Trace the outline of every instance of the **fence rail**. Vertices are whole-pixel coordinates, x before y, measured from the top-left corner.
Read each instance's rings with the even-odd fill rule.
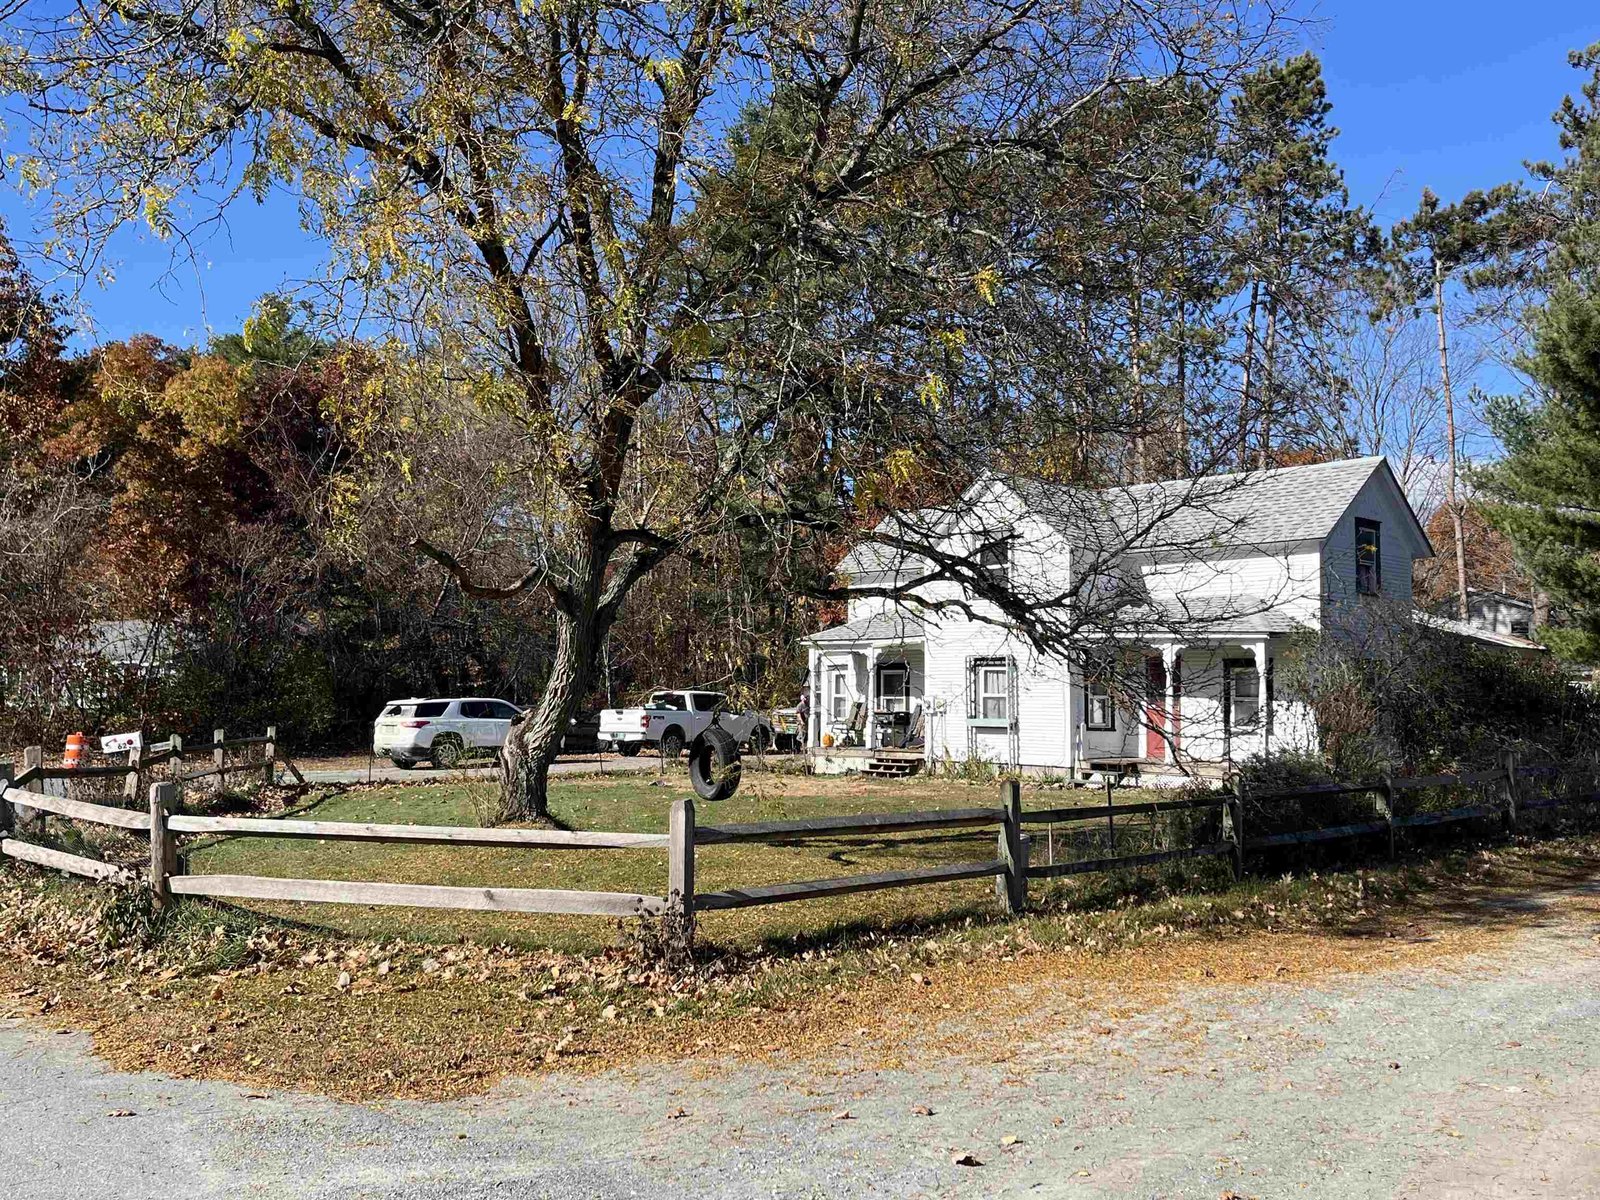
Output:
[[[171,893],[215,897],[368,905],[391,905],[504,912],[595,915],[618,917],[657,914],[665,910],[665,900],[655,896],[606,892],[407,884],[230,875],[175,875],[168,882]]]
[[[668,914],[692,925],[694,914],[895,888],[923,886],[993,877],[997,897],[1008,914],[1025,910],[1029,881],[1229,855],[1236,877],[1243,873],[1247,852],[1386,834],[1393,855],[1397,830],[1495,818],[1512,831],[1521,812],[1600,801],[1600,791],[1524,798],[1523,781],[1550,776],[1544,768],[1520,768],[1509,754],[1495,769],[1249,793],[1238,779],[1233,792],[1178,799],[1023,809],[1019,781],[1002,782],[999,806],[928,811],[854,814],[739,824],[697,826],[693,799],[673,801],[667,834],[464,827],[192,815],[176,812],[178,784],[171,780],[151,786],[147,813],[29,790],[62,771],[41,766],[34,755],[34,764],[19,774],[0,763],[0,855],[96,879],[129,884],[144,873],[26,840],[20,826],[48,815],[149,835],[149,885],[160,903],[181,896],[629,917]],[[176,846],[180,836],[299,838],[333,841],[569,850],[632,849],[667,850],[667,895],[184,873]],[[984,827],[997,828],[994,858],[700,892],[695,887],[696,849],[705,846],[876,837],[921,831],[961,832]],[[1246,803],[1371,794],[1375,818],[1320,828],[1245,836]],[[1117,818],[1219,810],[1221,827],[1207,823],[1197,844],[1115,854]],[[1112,854],[1071,861],[1033,863],[1028,826],[1107,822]],[[1397,815],[1393,803],[1401,792],[1440,788],[1493,788],[1497,801]],[[255,745],[268,739],[234,739]]]

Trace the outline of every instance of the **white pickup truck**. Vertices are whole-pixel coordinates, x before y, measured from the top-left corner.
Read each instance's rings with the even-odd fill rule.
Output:
[[[659,745],[666,757],[675,757],[700,734],[714,723],[742,744],[761,751],[771,744],[771,726],[768,717],[755,712],[732,713],[724,708],[726,696],[715,691],[670,690],[653,692],[642,706],[601,710],[598,737],[602,749],[612,748],[626,756],[637,755],[642,747]]]

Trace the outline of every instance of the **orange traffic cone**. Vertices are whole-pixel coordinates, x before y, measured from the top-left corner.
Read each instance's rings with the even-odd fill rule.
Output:
[[[75,769],[84,765],[84,759],[87,753],[88,742],[86,737],[81,731],[69,735],[66,741],[63,762],[63,766],[68,769]]]

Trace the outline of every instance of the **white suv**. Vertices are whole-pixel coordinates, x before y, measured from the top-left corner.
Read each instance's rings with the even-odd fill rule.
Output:
[[[388,702],[374,725],[373,749],[375,754],[388,756],[395,765],[406,769],[426,760],[441,768],[454,767],[468,756],[495,755],[504,743],[511,724],[523,711],[508,702],[493,698],[426,699],[414,698]]]

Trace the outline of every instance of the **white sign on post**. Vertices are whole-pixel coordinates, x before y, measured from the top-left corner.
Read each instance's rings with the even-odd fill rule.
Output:
[[[107,754],[120,753],[142,748],[142,733],[138,731],[111,735],[101,737],[102,753]]]

